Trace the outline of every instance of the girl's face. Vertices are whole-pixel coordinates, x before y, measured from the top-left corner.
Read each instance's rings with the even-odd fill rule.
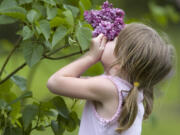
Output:
[[[118,36],[116,36],[116,37],[113,41],[109,41],[107,42],[103,53],[101,57],[101,61],[104,67],[108,66],[108,65],[112,64],[113,60],[114,62],[116,58],[113,53],[114,51],[115,46],[117,41]],[[130,24],[125,24],[125,28],[126,27]]]
[[[117,36],[113,41],[109,41],[107,42],[103,53],[101,57],[101,61],[104,66],[108,66],[108,65],[112,64],[113,60],[114,62],[116,58],[113,53],[114,52],[115,44],[116,46]]]

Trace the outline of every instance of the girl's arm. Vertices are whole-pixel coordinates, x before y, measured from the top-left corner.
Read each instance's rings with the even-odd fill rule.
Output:
[[[69,64],[65,66],[58,71],[53,75],[50,77],[52,78],[56,76],[57,77],[74,77],[79,78],[81,75],[83,73],[91,66],[97,62],[89,55],[88,54],[87,52],[86,54],[82,56],[76,60]]]
[[[104,39],[102,34],[92,40],[92,43],[89,52],[88,52],[83,56],[69,64],[64,67],[55,73],[48,79],[47,86],[50,91],[56,94],[75,98],[86,99],[101,101],[107,99],[111,95],[112,97],[112,91],[110,91],[112,88],[112,83],[97,76],[98,77],[91,77],[87,79],[85,79],[79,78],[81,74],[91,66],[100,60],[101,56],[103,52],[103,49],[99,49],[99,47],[104,47],[106,43],[106,39],[105,38]],[[104,84],[102,81],[107,81],[106,83],[107,85],[101,85]]]

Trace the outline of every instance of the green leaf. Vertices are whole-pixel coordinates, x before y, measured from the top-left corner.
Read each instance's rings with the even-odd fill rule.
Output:
[[[63,4],[64,0],[53,0],[55,1],[57,5],[61,5],[64,4],[64,2]]]
[[[0,100],[0,111],[3,107],[3,109],[6,108],[7,104],[8,106],[7,102],[1,99]]]
[[[86,21],[82,21],[81,24],[81,26],[89,28],[92,32],[94,28]]]
[[[6,126],[4,130],[4,131],[3,135],[11,135],[12,133],[12,128],[11,128],[8,126]]]
[[[77,125],[79,126],[80,124],[80,119],[78,117],[77,113],[74,111],[73,111],[69,114],[70,116],[70,117],[76,124]]]
[[[55,4],[57,3],[53,0],[40,0],[42,1],[53,6],[57,5]]]
[[[24,111],[23,109],[22,116],[23,114],[22,118],[24,125],[25,131],[27,129],[30,124],[31,124],[32,120],[34,120],[36,115],[38,114],[38,106],[33,104],[31,105],[29,105],[25,106]]]
[[[6,7],[8,6],[2,7],[0,9],[0,15],[4,15],[15,18],[16,19],[18,19],[22,21],[25,21],[26,11],[24,8],[13,5],[13,6]]]
[[[14,92],[8,91],[10,92],[1,92],[0,94],[0,98],[5,100],[7,103],[8,101],[8,103],[17,98],[16,94]]]
[[[163,26],[166,26],[168,22],[167,15],[166,17],[166,12],[164,8],[155,4],[154,2],[150,2],[149,5],[150,10],[153,16],[153,17],[157,23]]]
[[[57,17],[53,18],[50,22],[50,26],[53,28],[53,27],[57,27],[61,25],[67,25],[67,22],[65,18]]]
[[[47,20],[43,20],[39,22],[39,27],[46,40],[48,40],[50,36],[50,32],[51,28],[50,30],[50,25],[48,21]]]
[[[71,132],[75,130],[77,126],[78,124],[79,126],[79,122],[80,123],[77,115],[74,111],[69,114],[69,119],[66,124],[66,127],[67,131]]]
[[[41,57],[43,53],[43,49],[42,45],[36,44],[38,43],[33,43],[30,41],[25,41],[27,42],[23,42],[22,45],[23,47],[23,51],[24,57],[26,61],[29,66],[30,67],[31,67],[40,61]]]
[[[80,14],[81,12],[80,17],[81,18],[83,18],[84,11],[86,10],[90,10],[91,8],[91,4],[90,0],[80,0],[79,3]]]
[[[39,26],[39,23],[37,22],[35,22],[36,27],[35,27],[37,31],[38,34],[41,34],[42,32]],[[46,40],[45,39],[45,41],[46,41]]]
[[[13,84],[11,80],[9,78],[8,80],[1,84],[0,87],[0,93],[6,93],[10,92],[11,87],[12,89]],[[1,80],[1,79],[0,78],[0,80]]]
[[[8,92],[6,92],[0,93],[0,98],[5,100],[5,101],[9,103],[10,102],[16,99],[17,97],[15,93],[10,91]]]
[[[41,102],[40,107],[39,105],[41,112],[40,110],[40,114],[43,118],[43,116],[48,117],[46,116],[53,117],[57,117],[58,113],[55,109],[56,109],[54,105],[51,100],[49,101],[47,101]]]
[[[64,131],[64,129],[59,125],[57,121],[52,120],[51,123],[51,127],[55,135],[62,135]]]
[[[6,127],[5,131],[3,135],[23,135],[23,130],[21,128],[17,127],[8,127],[10,126]]]
[[[57,117],[58,115],[59,114],[55,112],[57,111],[51,110],[47,110],[43,112],[46,116],[53,117]]]
[[[74,40],[69,36],[68,39],[68,43],[71,45],[77,45],[77,42]]]
[[[48,41],[44,41],[44,44],[48,49],[52,50],[50,49],[54,49],[52,47],[52,44]]]
[[[17,6],[17,4],[16,0],[3,0],[0,6],[0,9],[4,9],[12,7]]]
[[[34,33],[28,26],[24,26],[22,31],[21,31],[17,33],[23,37],[23,40],[26,40],[31,38],[32,36],[33,38]]]
[[[90,0],[80,0],[79,3],[80,7],[84,10],[89,10],[91,8],[91,4]]]
[[[50,8],[48,5],[47,7],[47,19],[50,20],[54,18],[57,14],[57,8]]]
[[[62,100],[64,99],[58,96],[54,98],[53,97],[52,102],[56,108],[58,112],[63,118],[68,119],[69,119],[69,112],[65,102],[66,101]]]
[[[32,0],[19,0],[19,3],[20,5],[32,3],[34,1]]]
[[[3,15],[0,15],[0,24],[11,24],[16,22],[17,20],[11,17]]]
[[[62,8],[58,8],[58,11],[57,16],[62,17],[64,17],[63,12],[66,11]]]
[[[30,23],[33,23],[38,20],[40,16],[38,12],[35,10],[34,9],[30,10],[27,14],[27,18]]]
[[[58,27],[54,34],[52,41],[52,48],[60,41],[66,36],[67,32],[68,32],[66,27],[62,26],[61,26],[59,27]]]
[[[91,42],[92,37],[92,33],[90,29],[86,27],[80,27],[82,26],[78,27],[77,31],[76,32],[76,36],[79,43],[82,49],[82,50],[86,50],[89,46]]]
[[[19,97],[9,103],[9,105],[15,104],[17,102],[26,98],[28,98],[32,97],[32,92],[31,91],[27,91]]]
[[[58,115],[57,119],[58,123],[64,127],[67,131],[71,132],[75,130],[76,128],[80,123],[80,122],[78,118],[76,113],[75,112],[71,112],[69,115],[69,118],[68,119],[63,117],[60,115]]]
[[[45,129],[45,126],[41,125],[37,127],[37,130],[41,131],[45,131],[46,127]]]
[[[63,14],[65,17],[68,24],[73,27],[74,25],[74,19],[71,11],[69,10],[67,10],[63,12]]]
[[[14,75],[11,77],[11,80],[23,91],[25,91],[26,90],[27,80],[24,78],[20,76]]]
[[[9,103],[17,98],[16,94],[15,93],[10,91],[11,92],[8,92],[0,93],[0,98],[7,102],[8,103]],[[11,118],[12,118],[18,114],[20,110],[20,104],[17,103],[17,104],[12,105],[10,108],[8,107],[11,111],[10,114]],[[12,106],[12,110],[11,108]]]
[[[71,10],[72,13],[74,18],[76,18],[80,10],[78,10],[80,9],[71,5],[63,4],[64,8],[67,9]]]
[[[33,9],[37,10],[40,15],[41,13],[41,16],[46,17],[46,10],[45,6],[42,5],[42,3],[40,3],[36,1],[37,2],[33,2],[32,7]]]
[[[168,5],[164,8],[166,8],[166,12],[168,17],[175,23],[178,23],[180,19],[180,15],[179,14],[175,9],[173,6],[169,5]]]

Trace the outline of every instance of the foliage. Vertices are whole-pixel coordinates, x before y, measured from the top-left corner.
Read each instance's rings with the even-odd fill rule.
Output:
[[[150,1],[148,6],[149,6],[150,11],[152,19],[156,21],[156,23],[162,26],[167,26],[168,22],[171,21],[174,23],[178,23],[180,20],[180,16],[179,14],[172,5],[168,5],[162,6],[156,4],[155,2],[151,1]]]
[[[33,67],[43,59],[61,59],[85,52],[87,51],[90,43],[92,30],[91,26],[83,20],[83,16],[84,10],[89,10],[91,7],[91,2],[88,0],[76,0],[78,4],[74,3],[74,1],[52,0],[3,0],[0,5],[0,24],[10,24],[18,22],[19,28],[17,34],[19,38],[4,63],[0,71],[0,120],[0,134],[5,135],[12,135],[16,134],[21,135],[30,135],[33,130],[44,131],[47,127],[51,127],[55,135],[62,135],[66,130],[70,132],[74,131],[80,124],[80,120],[77,114],[73,109],[74,106],[77,100],[75,100],[71,109],[68,108],[63,98],[59,96],[57,96],[47,101],[40,101],[34,98],[31,90],[27,89],[27,80],[21,76],[15,75],[15,74],[26,66]],[[18,48],[23,55],[25,62],[8,75],[5,71],[5,68],[12,55]],[[80,51],[62,57],[54,58],[52,56],[64,48],[69,47],[74,45],[78,46]],[[17,95],[13,90],[13,85],[18,86],[21,91],[21,95]],[[31,99],[31,103],[24,102],[28,99]],[[3,79],[2,76],[5,72],[5,76]],[[61,43],[65,43],[64,47]]]

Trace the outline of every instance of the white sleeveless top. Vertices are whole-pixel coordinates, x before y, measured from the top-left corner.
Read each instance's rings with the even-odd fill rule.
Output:
[[[106,119],[102,117],[98,114],[92,101],[88,100],[86,102],[83,112],[78,135],[141,135],[142,125],[143,118],[144,112],[144,107],[142,102],[143,98],[143,93],[141,92],[139,92],[137,103],[138,103],[138,112],[135,120],[131,127],[125,131],[124,130],[121,134],[116,132],[115,129],[118,128],[118,123],[117,121],[120,116],[123,98],[129,93],[125,92],[124,92],[120,90],[125,90],[129,91],[132,87],[132,85],[128,82],[125,80],[124,80],[117,76],[113,76],[104,74],[99,75],[108,79],[113,82],[116,87],[117,87],[119,98],[119,104],[116,112],[111,119]]]

